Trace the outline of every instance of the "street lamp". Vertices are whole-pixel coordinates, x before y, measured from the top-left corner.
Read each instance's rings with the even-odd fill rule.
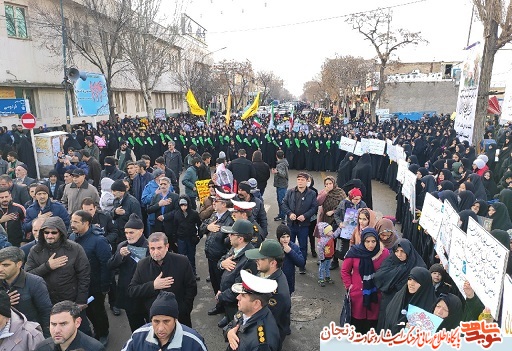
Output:
[[[209,52],[203,55],[202,56],[200,60],[198,60],[202,63],[205,57],[215,53],[223,50],[227,48],[228,47],[223,47],[219,49],[214,51]]]
[[[67,40],[67,35],[66,30],[64,13],[63,0],[60,0],[61,19],[62,33],[62,46],[63,60],[64,78],[63,82],[65,93],[65,100],[66,118],[66,122],[69,126],[70,122],[70,110],[68,98],[68,83],[69,83],[67,67],[67,56],[66,52],[67,48],[66,46]]]

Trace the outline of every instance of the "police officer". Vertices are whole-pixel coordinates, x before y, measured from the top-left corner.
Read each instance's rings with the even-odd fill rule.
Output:
[[[279,242],[273,239],[268,239],[263,241],[259,249],[255,249],[246,251],[246,257],[256,261],[259,278],[260,277],[277,281],[277,291],[274,291],[269,301],[269,307],[279,327],[280,339],[279,350],[281,350],[284,340],[291,332],[290,326],[291,300],[288,283],[285,275],[281,268],[284,260],[284,252]]]
[[[258,277],[244,270],[240,272],[241,279],[241,283],[234,284],[231,288],[234,294],[238,294],[237,299],[238,311],[235,315],[233,320],[224,328],[224,335],[229,344],[226,351],[236,350],[241,351],[255,350],[262,351],[275,351],[279,350],[280,338],[276,322],[268,306],[273,291],[277,290],[277,281],[270,279],[266,279]]]
[[[253,208],[255,208],[256,204],[255,202],[249,202],[232,200],[233,206],[232,212],[234,220],[242,219],[247,220],[251,222],[253,226],[253,237],[251,242],[255,248],[259,248],[262,241],[265,240],[265,232],[261,227],[251,215]]]
[[[252,273],[256,273],[256,262],[248,260],[245,255],[245,251],[255,248],[251,243],[253,230],[253,225],[247,220],[240,219],[235,221],[233,226],[222,226],[221,231],[228,234],[231,246],[231,250],[219,260],[218,265],[223,272],[221,279],[220,288],[216,296],[218,302],[223,304],[225,311],[225,317],[218,324],[219,328],[224,328],[233,317],[237,310],[237,297],[230,287],[234,284],[241,281],[240,274],[241,270],[248,270]]]

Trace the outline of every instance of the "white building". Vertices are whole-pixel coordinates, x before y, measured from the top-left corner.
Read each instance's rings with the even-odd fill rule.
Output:
[[[58,56],[59,44],[62,46],[62,40],[56,35],[54,47],[44,47],[45,43],[37,34],[42,24],[36,15],[38,9],[44,7],[53,8],[60,17],[60,0],[0,0],[0,6],[4,15],[0,17],[0,94],[0,98],[24,98],[29,100],[31,112],[37,117],[37,126],[58,126],[66,123],[66,111],[63,84],[64,71],[62,53]],[[123,118],[124,114],[146,116],[146,106],[137,81],[130,73],[115,76],[113,83],[115,112]],[[169,74],[163,76],[152,95],[153,108],[165,108],[167,113],[177,113],[187,110],[183,89],[177,85]],[[64,10],[67,25],[74,30],[72,35],[78,35],[86,41],[91,32],[99,29],[91,28],[91,23],[81,23],[70,18],[80,18],[80,14],[74,13],[81,0],[63,0]],[[206,47],[203,43],[194,40],[189,36],[180,36],[175,43],[177,66],[179,70],[183,50],[205,51]],[[99,73],[96,67],[79,55],[74,55],[74,61],[68,66],[75,66],[82,71]],[[1,116],[1,126],[8,126],[20,123],[17,115]],[[79,123],[83,120],[92,121],[92,117],[77,117],[73,117],[72,123]],[[98,116],[97,120],[108,119],[108,116]]]

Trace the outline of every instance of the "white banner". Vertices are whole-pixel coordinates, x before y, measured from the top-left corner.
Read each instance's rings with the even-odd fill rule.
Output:
[[[467,264],[467,278],[476,294],[485,306],[489,308],[494,319],[498,319],[499,309],[502,292],[502,286],[509,254],[511,248],[504,246],[474,220],[470,217],[467,232],[467,237],[465,249]]]
[[[386,142],[387,147],[386,152],[389,157],[390,160],[396,162],[397,162],[397,154],[395,146],[393,144],[392,140],[387,139]]]
[[[408,170],[407,169],[405,173],[404,182],[402,188],[402,193],[409,201],[410,208],[409,206],[409,208],[412,214],[416,213],[415,212],[415,206],[416,192],[415,194],[417,175],[412,172]]]
[[[397,161],[398,163],[398,160],[406,160],[406,155],[404,149],[399,145],[395,145],[395,146]]]
[[[398,160],[398,165],[397,178],[396,178],[402,185],[404,182],[405,178],[405,174],[408,170],[408,168],[409,164],[404,160]]]
[[[457,136],[461,141],[466,140],[471,144],[473,135],[479,82],[480,78],[481,64],[483,45],[477,42],[468,49],[466,53],[467,55],[463,65],[463,69],[461,74],[459,92],[458,96],[455,121],[454,126]]]
[[[437,199],[429,193],[427,193],[424,202],[420,218],[419,223],[432,238],[437,239],[443,220],[443,203]]]
[[[451,247],[450,254],[448,258],[448,272],[450,276],[453,280],[462,295],[466,298],[464,293],[463,286],[466,280],[466,261],[465,245],[467,238],[466,234],[458,227],[452,224],[451,237]]]
[[[362,152],[363,153],[369,153],[370,139],[365,138],[361,138],[361,143],[360,141]]]
[[[501,321],[502,321],[501,327],[502,335],[508,337],[512,337],[512,329],[510,326],[512,319],[512,299],[509,298],[512,296],[512,280],[509,275],[505,275],[504,283],[503,288],[503,298],[502,302],[503,304]]]
[[[353,152],[357,141],[353,139],[347,138],[348,137],[341,136],[339,147],[342,150],[349,152]]]
[[[362,147],[361,142],[357,141],[354,149],[353,153],[358,156],[362,156],[364,152],[363,151]]]
[[[450,254],[450,250],[452,238],[452,232],[453,226],[458,226],[460,217],[449,202],[445,199],[443,206],[443,223],[439,232],[439,236],[435,239],[437,240],[436,245],[436,251],[439,255],[440,258],[443,254],[447,258]]]
[[[500,123],[503,124],[512,121],[512,69],[509,74],[507,79],[505,93],[503,99],[502,105],[501,107],[502,113],[500,117]]]
[[[375,139],[368,139],[369,143],[368,144],[368,149],[370,154],[380,155],[384,155],[385,148],[387,143],[383,140]]]

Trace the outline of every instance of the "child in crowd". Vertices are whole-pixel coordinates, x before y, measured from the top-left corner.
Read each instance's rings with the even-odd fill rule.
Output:
[[[282,266],[282,270],[286,276],[289,287],[290,294],[294,293],[295,287],[295,267],[303,267],[305,264],[305,260],[302,254],[298,245],[290,241],[290,230],[288,226],[284,224],[280,224],[276,231],[276,235],[282,247],[285,254],[284,260]]]
[[[332,226],[325,222],[319,222],[317,225],[318,233],[321,235],[317,243],[317,252],[319,261],[320,261],[318,277],[318,282],[321,287],[325,287],[325,284],[328,283],[333,284],[334,282],[330,277],[330,270],[331,262],[334,256],[335,252],[335,239],[339,236],[341,232],[341,228],[338,228],[334,233]]]

